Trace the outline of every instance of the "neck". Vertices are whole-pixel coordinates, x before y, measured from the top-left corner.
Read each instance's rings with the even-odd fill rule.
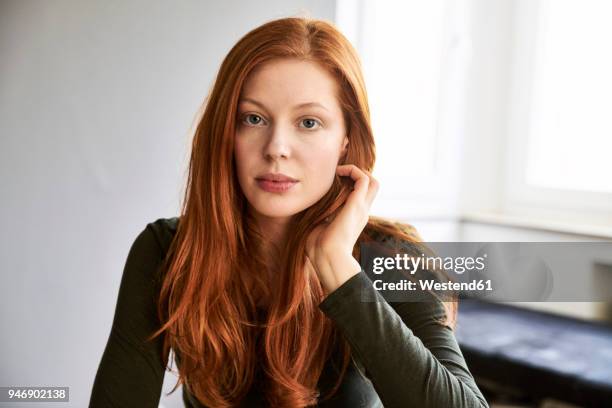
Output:
[[[271,246],[281,250],[286,240],[291,221],[291,217],[270,217],[259,214],[254,216],[261,234],[265,237],[267,242],[271,244]]]

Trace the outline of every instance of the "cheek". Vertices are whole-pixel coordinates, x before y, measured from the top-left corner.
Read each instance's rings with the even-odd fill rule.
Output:
[[[312,151],[304,157],[304,162],[307,167],[307,175],[313,184],[329,186],[333,180],[335,175],[339,156],[337,149],[331,147],[324,149],[319,149],[315,151]]]
[[[239,141],[237,137],[234,146],[234,158],[237,171],[240,177],[248,171],[249,164],[251,160],[251,155],[254,153],[249,153],[251,150],[247,144],[243,141]]]

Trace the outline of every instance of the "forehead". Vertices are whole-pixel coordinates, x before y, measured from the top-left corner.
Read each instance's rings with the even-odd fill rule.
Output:
[[[268,61],[250,72],[242,88],[241,98],[252,98],[263,102],[267,106],[281,108],[294,105],[300,102],[317,102],[323,104],[329,109],[339,109],[337,98],[339,90],[337,80],[323,67],[315,62],[295,59],[284,58]]]

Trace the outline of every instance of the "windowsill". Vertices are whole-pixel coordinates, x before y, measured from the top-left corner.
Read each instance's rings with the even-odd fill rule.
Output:
[[[449,222],[456,223],[469,222],[499,226],[521,228],[587,237],[606,239],[612,239],[612,227],[608,224],[598,224],[568,220],[561,221],[556,219],[546,219],[541,217],[505,214],[489,212],[473,212],[458,214],[454,211],[437,209],[433,210],[415,210],[403,208],[392,214],[386,213],[379,216],[389,216],[399,221],[404,221],[410,223],[418,221],[427,222]],[[408,213],[409,217],[404,216]]]
[[[534,229],[538,230],[599,238],[612,239],[612,226],[590,224],[567,221],[558,221],[532,217],[483,212],[463,213],[459,218],[459,222],[474,222],[513,227]]]

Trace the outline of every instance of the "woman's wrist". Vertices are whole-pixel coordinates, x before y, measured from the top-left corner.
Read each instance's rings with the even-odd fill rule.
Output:
[[[361,265],[351,254],[347,254],[343,252],[329,251],[325,251],[317,258],[316,266],[321,283],[327,295],[335,290],[352,277],[361,271]]]

